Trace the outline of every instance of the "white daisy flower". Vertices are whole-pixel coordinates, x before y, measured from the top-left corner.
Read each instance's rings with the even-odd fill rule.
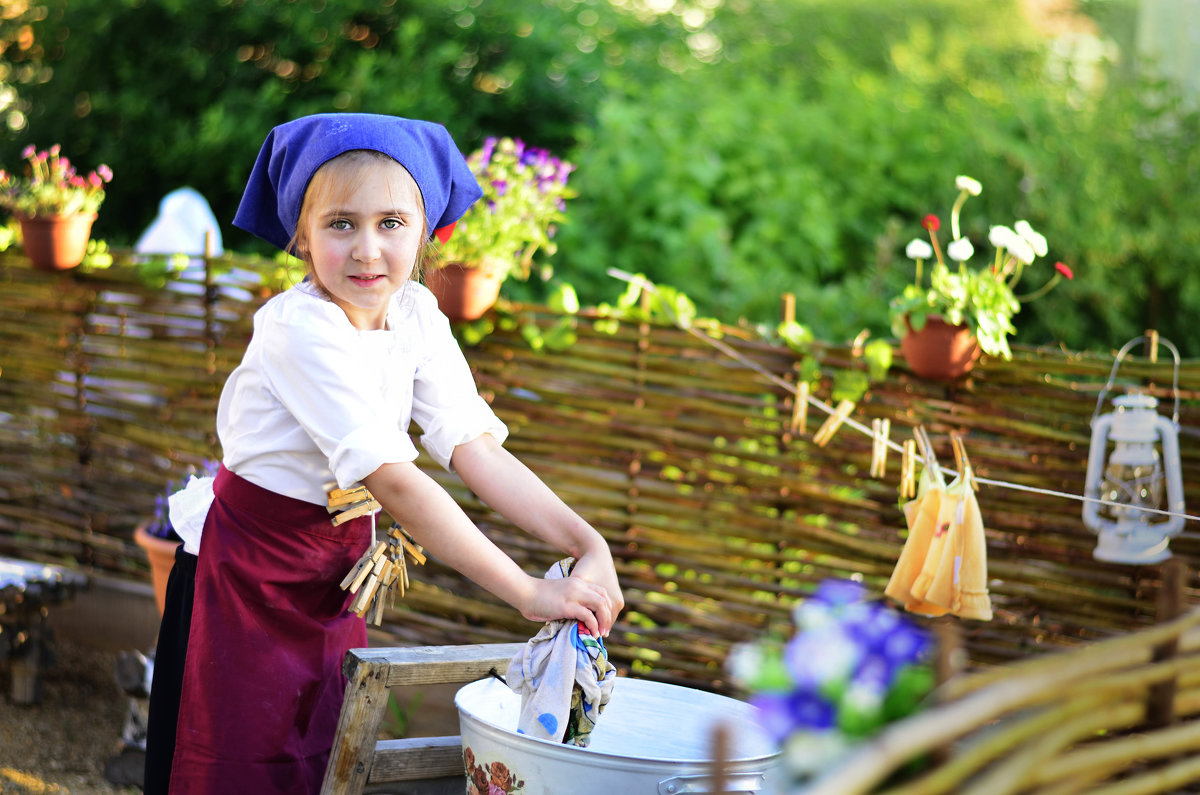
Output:
[[[988,238],[990,243],[995,247],[999,249],[1010,249],[1014,242],[1022,241],[1019,235],[1009,227],[1001,225],[990,226]]]
[[[968,192],[971,196],[979,196],[982,190],[981,183],[971,177],[963,175],[956,176],[956,186],[959,190]]]
[[[964,262],[968,260],[973,256],[974,250],[969,238],[962,237],[949,243],[946,248],[947,255],[952,259],[959,262]]]
[[[1034,230],[1028,222],[1024,220],[1019,220],[1014,225],[1015,232],[1030,245],[1037,256],[1045,256],[1048,250],[1048,245],[1045,237]]]
[[[905,251],[907,257],[916,260],[923,260],[932,257],[934,253],[930,243],[921,238],[915,238],[907,244]]]

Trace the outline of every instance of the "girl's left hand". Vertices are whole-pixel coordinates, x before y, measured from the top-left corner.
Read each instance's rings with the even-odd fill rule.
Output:
[[[611,556],[606,546],[596,551],[587,553],[576,560],[570,578],[577,578],[601,587],[607,595],[609,603],[609,612],[606,619],[600,619],[600,635],[607,638],[618,614],[624,609],[625,603]]]
[[[529,594],[527,603],[517,605],[525,618],[540,622],[568,619],[581,621],[590,633],[598,636],[603,634],[602,627],[610,627],[615,615],[606,591],[599,585],[585,581],[572,575],[563,579],[547,579],[531,578],[532,590]]]

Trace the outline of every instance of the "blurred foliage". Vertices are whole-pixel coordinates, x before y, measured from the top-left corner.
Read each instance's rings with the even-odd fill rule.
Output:
[[[96,233],[130,243],[154,217],[160,196],[185,184],[208,197],[234,248],[258,246],[252,239],[228,225],[258,149],[271,126],[307,113],[339,111],[377,112],[444,121],[464,151],[471,151],[488,133],[512,135],[557,152],[567,149],[603,93],[602,76],[640,57],[653,62],[660,42],[679,39],[668,34],[670,19],[652,26],[599,0],[518,0],[502,3],[473,0],[47,0],[17,14],[0,14],[0,41],[7,42],[1,78],[17,88],[27,126],[0,141],[0,163],[9,163],[27,142],[63,143],[80,162],[107,162],[116,174],[105,213],[96,223]]]
[[[776,326],[782,292],[796,294],[796,319],[823,340],[846,341],[865,329],[888,335],[887,302],[913,274],[902,249],[925,213],[947,206],[956,174],[969,174],[985,186],[964,231],[984,249],[988,224],[1025,217],[1051,244],[1043,268],[1063,260],[1077,277],[1016,316],[1017,341],[1109,350],[1152,326],[1191,356],[1200,355],[1200,329],[1186,319],[1200,304],[1200,119],[1169,86],[1143,76],[1129,50],[1133,0],[1082,0],[1107,37],[1124,46],[1119,63],[1086,63],[1027,24],[1017,1],[929,0],[428,0],[55,0],[28,4],[8,0],[0,17],[0,79],[19,90],[3,113],[24,113],[28,125],[0,137],[0,163],[11,162],[25,143],[61,143],[84,162],[107,162],[117,173],[96,233],[126,244],[152,219],[160,196],[185,183],[203,192],[227,225],[258,147],[270,125],[313,111],[358,110],[443,119],[466,152],[488,135],[512,135],[554,150],[578,165],[568,223],[559,230],[555,277],[572,283],[588,306],[610,301],[624,289],[605,272],[614,266],[684,290],[704,315]],[[505,285],[513,298],[546,299],[554,285],[535,281]],[[229,247],[247,249],[258,245],[226,225]]]

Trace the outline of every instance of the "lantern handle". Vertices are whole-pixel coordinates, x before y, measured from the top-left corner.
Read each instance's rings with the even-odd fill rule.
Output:
[[[1166,346],[1172,353],[1174,359],[1172,388],[1175,404],[1172,419],[1173,424],[1178,425],[1180,400],[1178,387],[1180,363],[1180,355],[1176,346],[1167,339],[1159,337],[1155,341],[1148,335],[1141,335],[1130,340],[1120,349],[1116,356],[1107,382],[1100,392],[1091,422],[1094,425],[1103,405],[1105,398],[1113,385],[1120,363],[1131,348],[1138,343],[1143,341],[1149,344],[1153,342]]]

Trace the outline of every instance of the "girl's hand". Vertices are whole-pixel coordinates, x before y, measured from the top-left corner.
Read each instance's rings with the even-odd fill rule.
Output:
[[[542,622],[563,619],[571,619],[581,621],[592,634],[598,637],[603,635],[602,628],[611,628],[615,615],[609,596],[602,586],[572,576],[564,579],[551,580],[532,578],[533,586],[526,605],[519,608],[523,616],[533,621]]]
[[[569,579],[579,579],[598,585],[603,588],[608,598],[612,617],[607,622],[600,621],[600,635],[607,638],[618,614],[623,610],[625,603],[613,562],[607,546],[603,546],[595,551],[584,554],[575,563]]]

